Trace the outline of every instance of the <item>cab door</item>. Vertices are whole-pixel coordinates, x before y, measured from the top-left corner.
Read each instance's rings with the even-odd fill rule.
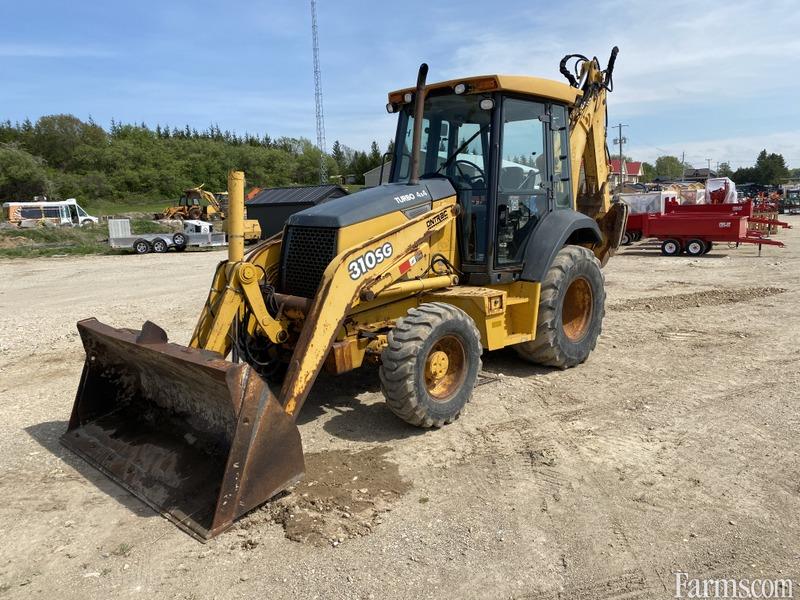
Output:
[[[497,168],[497,182],[493,233],[494,247],[493,267],[497,270],[518,270],[523,259],[526,242],[544,216],[553,209],[553,176],[548,148],[550,116],[547,105],[543,102],[505,96],[502,103],[502,115]]]

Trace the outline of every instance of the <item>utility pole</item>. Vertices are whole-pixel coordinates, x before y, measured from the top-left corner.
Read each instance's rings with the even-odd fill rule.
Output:
[[[710,167],[711,165],[711,158],[707,158],[707,173],[708,177],[710,177],[711,171]]]
[[[682,171],[681,182],[685,181],[685,152],[686,151],[682,152],[682,160],[681,158]]]
[[[323,107],[323,100],[319,54],[318,27],[317,21],[316,0],[311,0],[312,31],[313,53],[313,64],[315,88],[315,102],[317,146],[321,154],[320,161],[319,174],[320,184],[328,184],[328,179],[326,157],[326,148]]]
[[[619,176],[619,183],[620,187],[624,182],[624,165],[623,144],[627,143],[627,138],[623,137],[622,132],[622,127],[628,127],[629,125],[619,123],[614,127],[618,128],[618,137],[612,141],[614,144],[618,144],[619,148],[620,171]]]

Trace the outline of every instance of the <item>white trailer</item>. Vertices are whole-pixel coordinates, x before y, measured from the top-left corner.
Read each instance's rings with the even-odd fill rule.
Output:
[[[109,236],[109,244],[112,248],[133,250],[137,254],[145,254],[150,252],[163,253],[173,248],[177,251],[184,251],[188,246],[201,247],[227,246],[226,234],[214,232],[212,223],[196,220],[183,220],[183,232],[171,232],[139,234],[132,234],[129,219],[108,219]]]

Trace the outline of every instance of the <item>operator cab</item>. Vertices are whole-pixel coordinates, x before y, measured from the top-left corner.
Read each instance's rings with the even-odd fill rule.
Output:
[[[447,178],[456,190],[458,202],[461,208],[460,233],[462,268],[476,283],[488,278],[486,283],[512,281],[518,277],[523,265],[526,245],[545,215],[555,210],[572,208],[568,132],[568,110],[565,103],[506,90],[472,93],[470,82],[453,85],[436,85],[426,93],[420,152],[420,179]],[[414,113],[414,102],[406,102],[397,107],[399,118],[390,181],[396,183],[408,182],[410,176]],[[575,91],[565,85],[570,95]],[[533,86],[538,80],[529,77]]]

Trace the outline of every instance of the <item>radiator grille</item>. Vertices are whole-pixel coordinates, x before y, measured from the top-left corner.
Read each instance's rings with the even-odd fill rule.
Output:
[[[283,249],[281,276],[281,288],[284,293],[307,298],[314,298],[325,270],[329,264],[336,255],[337,229],[332,228],[289,226]]]

